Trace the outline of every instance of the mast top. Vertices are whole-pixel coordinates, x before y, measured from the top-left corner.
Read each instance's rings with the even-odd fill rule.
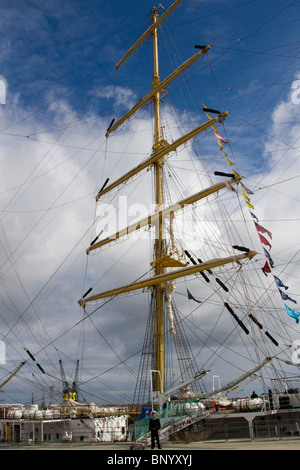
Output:
[[[151,11],[152,15],[153,14],[160,10],[162,8],[160,7],[153,7],[153,9]]]
[[[183,0],[176,0],[164,13],[160,18],[158,18],[156,22],[152,24],[140,38],[136,42],[128,51],[123,57],[115,66],[118,69],[127,59],[153,32],[165,19],[181,2]],[[160,7],[154,7],[151,12],[152,16],[158,11],[162,8]]]

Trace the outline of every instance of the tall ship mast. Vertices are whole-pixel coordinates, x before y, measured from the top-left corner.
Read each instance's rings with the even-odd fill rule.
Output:
[[[138,442],[148,442],[149,412],[155,408],[161,420],[161,436],[177,439],[183,429],[201,438],[236,438],[236,422],[239,426],[239,437],[259,437],[293,435],[300,432],[299,313],[295,292],[289,282],[296,278],[296,254],[292,246],[289,261],[276,264],[275,235],[261,223],[269,220],[253,202],[258,185],[256,175],[248,182],[239,169],[241,163],[252,170],[252,163],[235,157],[231,142],[234,133],[225,129],[237,116],[224,104],[214,73],[215,62],[211,61],[213,42],[187,45],[193,49],[180,58],[177,49],[161,47],[172,14],[178,16],[184,0],[170,0],[167,10],[161,5],[152,8],[148,27],[116,64],[117,74],[122,73],[122,87],[105,72],[112,57],[98,70],[104,80],[97,88],[101,111],[84,121],[77,108],[76,118],[47,131],[47,136],[57,131],[60,137],[54,142],[35,127],[33,131],[14,135],[35,143],[38,135],[51,147],[20,187],[15,180],[10,190],[17,189],[2,212],[12,231],[23,239],[16,249],[2,224],[5,257],[2,279],[3,310],[0,361],[4,366],[0,387],[1,397],[15,385],[27,403],[0,403],[0,435],[6,443],[39,439],[77,441],[131,441],[131,432]],[[26,200],[21,197],[36,179],[40,184],[56,167],[61,185],[48,207],[25,238],[17,222],[18,208],[27,222]],[[69,224],[70,211],[66,208],[53,239],[40,241],[53,213],[79,201],[86,210],[85,197],[95,198],[95,211],[76,225],[84,209],[71,212],[77,222]],[[35,245],[26,274],[32,274],[36,265],[43,285],[29,293],[16,265],[18,249],[24,254],[31,244],[27,237],[33,231]],[[56,248],[61,239],[61,222],[67,235],[72,232],[73,244],[64,236],[66,252],[57,250],[58,267],[53,268],[53,240]],[[19,310],[17,291],[9,292],[9,283],[16,276],[26,297],[26,309]],[[86,127],[79,139],[64,140],[83,125],[87,126],[89,143],[84,146]],[[62,175],[61,165],[70,160],[70,182]],[[74,162],[73,157],[83,151],[92,152],[91,157]],[[287,177],[288,159],[281,173],[288,185],[296,176]],[[173,47],[174,31],[181,38],[180,23],[168,35]],[[37,389],[42,397],[40,405],[36,403],[32,389]],[[11,356],[5,365],[5,342]],[[65,150],[52,162],[59,145]],[[186,43],[194,36],[184,29]],[[60,282],[71,269],[67,285]],[[48,268],[37,253],[47,256]],[[187,84],[194,91],[189,94],[183,89]],[[58,270],[69,263],[62,277]],[[230,14],[238,5],[224,9]],[[274,167],[288,155],[285,151]],[[290,137],[296,133],[296,125],[291,128]],[[74,269],[76,256],[80,274]],[[39,225],[47,214],[50,219]],[[92,145],[100,137],[99,147]],[[61,296],[53,295],[57,287]],[[30,196],[30,212],[34,212]],[[267,148],[260,143],[260,152]],[[296,151],[294,144],[287,149]]]
[[[167,329],[175,336],[176,332],[172,302],[172,292],[175,288],[174,280],[206,271],[210,271],[217,267],[240,262],[246,259],[252,259],[257,253],[253,250],[247,250],[242,254],[234,254],[228,257],[195,262],[187,252],[191,266],[176,257],[176,249],[174,245],[171,255],[167,253],[165,235],[167,222],[169,228],[170,238],[173,239],[173,222],[176,212],[204,198],[225,188],[233,189],[233,185],[237,185],[243,179],[240,175],[232,173],[232,177],[216,184],[166,208],[163,196],[164,192],[164,172],[165,158],[196,136],[219,123],[223,123],[229,112],[217,112],[217,116],[209,119],[185,135],[170,143],[163,139],[161,121],[161,95],[166,92],[166,87],[177,77],[197,60],[206,55],[211,46],[194,46],[199,50],[166,78],[161,80],[159,70],[158,27],[183,0],[177,0],[159,17],[161,7],[152,9],[151,14],[152,24],[116,65],[117,70],[135,50],[146,40],[152,37],[153,43],[153,75],[152,90],[142,98],[124,115],[120,118],[111,122],[106,134],[107,138],[122,125],[126,125],[126,121],[143,106],[151,102],[154,110],[154,136],[151,156],[145,161],[129,171],[114,182],[101,188],[96,198],[97,202],[107,193],[125,183],[141,171],[150,167],[154,168],[155,203],[156,211],[137,223],[99,241],[95,239],[87,250],[87,254],[115,240],[125,236],[145,226],[155,226],[155,237],[152,266],[153,270],[153,277],[92,295],[85,294],[78,302],[84,308],[92,302],[125,293],[142,289],[151,289],[152,309],[155,314],[148,332],[149,336],[155,338],[151,354],[152,358],[151,371],[152,391],[161,395],[166,388],[165,372],[166,364],[165,342]],[[181,342],[185,342],[182,336],[181,331]],[[186,345],[182,345],[186,353]]]

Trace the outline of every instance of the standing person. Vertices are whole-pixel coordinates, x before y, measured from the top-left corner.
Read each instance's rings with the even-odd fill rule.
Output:
[[[152,411],[152,416],[150,419],[149,426],[149,430],[151,433],[151,449],[154,449],[155,445],[155,440],[157,441],[157,445],[158,449],[161,449],[159,438],[159,432],[161,425],[160,426],[160,421],[158,417],[156,417],[156,412],[154,411]]]

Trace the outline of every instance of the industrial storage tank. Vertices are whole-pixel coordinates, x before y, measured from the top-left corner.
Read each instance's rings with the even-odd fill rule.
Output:
[[[43,414],[42,410],[30,410],[29,415],[29,419],[32,420],[41,420],[43,418]]]
[[[53,411],[51,410],[44,410],[43,413],[43,418],[47,420],[48,419],[53,419]]]
[[[234,400],[233,403],[233,408],[237,411],[243,412],[244,411],[253,411],[262,409],[264,403],[263,399],[259,398],[252,399],[250,398],[240,398],[242,399]]]
[[[26,409],[25,409],[22,414],[22,418],[25,419],[29,419],[30,410]]]
[[[23,414],[22,410],[18,409],[11,409],[13,410],[9,410],[7,414],[7,419],[12,420],[18,420],[22,418],[22,414]]]
[[[53,410],[52,411],[54,420],[55,419],[59,419],[61,415],[60,411],[55,409]]]

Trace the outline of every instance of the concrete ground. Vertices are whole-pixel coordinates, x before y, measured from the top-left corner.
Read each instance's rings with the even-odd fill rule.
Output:
[[[270,451],[281,450],[300,450],[300,437],[291,437],[280,439],[273,439],[269,438],[256,440],[240,440],[218,441],[206,441],[187,443],[178,443],[164,442],[162,445],[162,450],[177,453],[181,451],[187,454],[189,451],[218,450],[243,450],[250,451],[265,450]],[[59,443],[26,445],[22,444],[10,445],[1,445],[0,450],[26,450],[30,451],[39,450],[64,450],[71,451],[85,450],[103,451],[111,453],[117,452],[130,451],[131,444],[127,442],[123,443],[115,442],[117,443],[97,443],[93,444],[87,443]],[[148,447],[145,447],[145,452],[152,450]],[[157,448],[154,452],[158,453]]]

